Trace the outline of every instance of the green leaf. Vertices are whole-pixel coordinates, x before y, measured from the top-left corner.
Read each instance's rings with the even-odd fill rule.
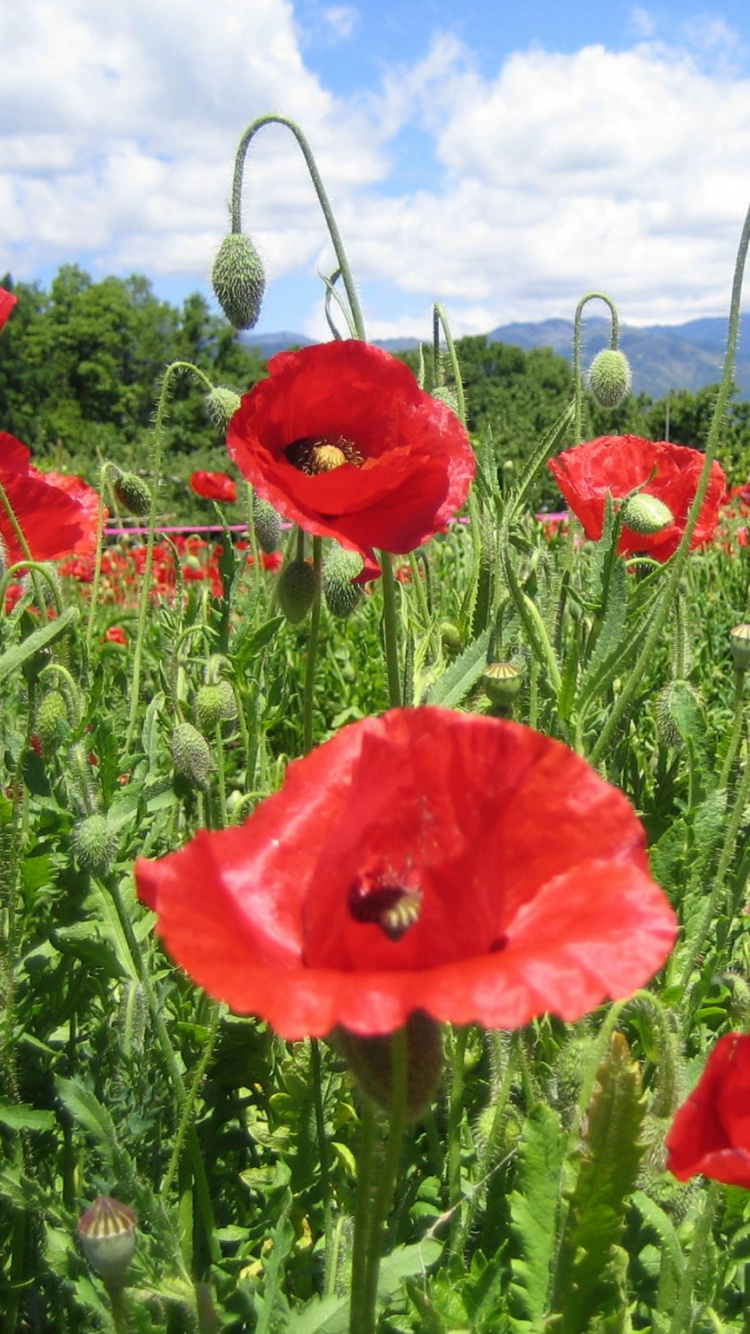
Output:
[[[491,631],[487,629],[474,640],[430,689],[427,702],[431,705],[439,705],[448,708],[458,705],[482,674],[486,665]]]
[[[633,1191],[643,1150],[639,1137],[645,1107],[637,1064],[631,1060],[629,1046],[621,1033],[613,1033],[609,1052],[600,1066],[588,1113],[588,1120],[582,1148],[582,1163],[570,1204],[557,1267],[553,1309],[561,1314],[559,1334],[579,1334],[587,1329],[591,1320],[621,1313],[626,1307],[622,1258],[618,1244],[623,1227],[626,1202]],[[602,1330],[611,1328],[605,1324],[599,1326]]]
[[[54,1129],[57,1124],[56,1117],[52,1111],[33,1108],[25,1104],[9,1104],[1,1103],[0,1108],[0,1123],[10,1130],[19,1130],[42,1131]]]
[[[47,649],[78,622],[80,615],[78,607],[68,607],[56,618],[39,629],[34,631],[23,640],[0,655],[0,682],[15,674],[27,660],[43,649]]]
[[[566,1137],[556,1113],[543,1103],[531,1109],[519,1141],[516,1186],[510,1197],[511,1222],[519,1253],[511,1262],[512,1274],[510,1293],[512,1306],[521,1317],[516,1323],[519,1330],[542,1330],[547,1309],[552,1260],[556,1248],[561,1175]]]
[[[378,1281],[378,1297],[381,1302],[386,1302],[396,1294],[404,1280],[418,1274],[423,1274],[439,1257],[443,1248],[442,1243],[428,1238],[416,1244],[401,1246],[382,1259]],[[345,1334],[349,1327],[350,1296],[333,1294],[321,1299],[313,1299],[302,1311],[291,1313],[285,1326],[286,1334]]]

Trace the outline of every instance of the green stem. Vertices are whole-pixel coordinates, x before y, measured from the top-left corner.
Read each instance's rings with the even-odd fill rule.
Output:
[[[215,1047],[221,1016],[221,1006],[212,1004],[208,1036],[200,1059],[192,1079],[190,1088],[186,1095],[181,1114],[171,1158],[161,1188],[161,1194],[164,1199],[168,1196],[180,1159],[188,1128],[188,1123]]]
[[[297,124],[289,118],[275,113],[261,116],[251,123],[241,138],[235,161],[231,208],[231,224],[233,233],[241,233],[241,213],[242,187],[245,159],[252,138],[266,124],[279,124],[290,130],[301,149],[327,225],[351,310],[357,338],[364,340],[365,336],[362,314],[347,257],[330,202],[307,139]]]
[[[461,1130],[463,1115],[464,1070],[465,1054],[469,1030],[467,1026],[454,1031],[453,1051],[451,1064],[452,1072],[449,1108],[448,1137],[448,1186],[449,1208],[451,1212],[451,1224],[454,1235],[454,1247],[460,1233],[461,1220],[458,1214],[458,1210],[462,1197],[461,1166]]]
[[[389,698],[391,708],[400,707],[402,702],[399,660],[395,580],[391,555],[381,550],[380,557],[382,573],[385,651]]]
[[[334,1239],[331,1184],[330,1171],[330,1158],[325,1125],[325,1115],[322,1082],[322,1069],[319,1040],[311,1038],[310,1046],[311,1072],[320,1166],[321,1182],[324,1206],[325,1266],[325,1290],[327,1294],[333,1291],[335,1280],[335,1265],[333,1261]]]
[[[718,781],[719,791],[728,785],[731,772],[738,750],[742,732],[743,704],[745,672],[735,669],[734,712],[731,733]]]
[[[683,1274],[668,1334],[682,1334],[693,1326],[690,1317],[690,1310],[696,1281],[705,1265],[706,1253],[711,1234],[712,1225],[721,1189],[717,1182],[712,1182],[702,1201],[702,1207],[696,1222],[690,1257]]]
[[[313,748],[313,718],[315,675],[319,637],[321,606],[321,585],[322,541],[321,537],[313,537],[313,561],[315,576],[315,594],[311,611],[304,689],[304,706],[303,710],[304,726],[304,753],[307,754]]]
[[[95,619],[99,601],[99,592],[103,552],[103,541],[106,511],[104,494],[105,486],[109,473],[119,471],[112,463],[105,461],[102,465],[100,472],[100,483],[97,522],[94,572],[90,595],[89,614],[85,639],[87,660],[90,660]]]
[[[377,1290],[387,1215],[392,1200],[399,1164],[406,1121],[407,1079],[407,1029],[403,1027],[393,1033],[391,1037],[393,1098],[388,1139],[373,1204],[373,1211],[369,1229],[365,1293],[364,1323],[356,1334],[375,1334],[376,1324]]]
[[[594,767],[599,763],[613,734],[630,705],[644,671],[650,666],[679,587],[690,549],[690,543],[708,488],[712,464],[716,456],[723,419],[731,393],[738,334],[743,276],[750,237],[750,209],[748,209],[742,229],[735,266],[730,307],[728,340],[722,377],[707,441],[704,462],[693,502],[690,508],[681,542],[670,562],[668,580],[640,653],[591,753],[590,760]]]
[[[584,306],[591,300],[603,300],[608,307],[611,315],[610,349],[616,349],[618,345],[619,327],[618,315],[615,304],[606,294],[598,292],[590,292],[580,299],[576,308],[574,320],[573,365],[575,403],[574,436],[575,445],[580,444],[582,439],[582,409],[583,381],[581,369],[581,351],[582,319]]]
[[[373,1193],[376,1137],[376,1119],[373,1105],[366,1098],[362,1111],[361,1134],[357,1163],[357,1189],[354,1218],[354,1234],[352,1256],[350,1316],[349,1334],[364,1334],[366,1314],[366,1281]]]

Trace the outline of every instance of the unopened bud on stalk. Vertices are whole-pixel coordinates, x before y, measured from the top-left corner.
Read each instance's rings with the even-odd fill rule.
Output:
[[[588,372],[589,386],[594,399],[600,406],[613,409],[621,405],[630,392],[632,381],[632,374],[627,358],[619,349],[606,349],[599,352],[594,358]]]
[[[638,535],[647,536],[654,535],[674,523],[674,516],[666,504],[657,497],[646,493],[641,492],[629,497],[622,506],[621,515],[624,524]]]
[[[126,1272],[135,1252],[136,1240],[137,1215],[130,1207],[111,1197],[99,1196],[79,1219],[77,1229],[86,1258],[93,1269],[100,1275],[108,1289],[119,1289],[123,1286]]]
[[[442,1032],[440,1024],[422,1011],[413,1011],[406,1022],[407,1064],[406,1116],[411,1120],[421,1117],[434,1098],[441,1076],[443,1063]],[[329,1038],[331,1045],[343,1056],[360,1088],[387,1116],[393,1113],[393,1035],[363,1036],[337,1026]]]
[[[281,517],[270,503],[254,494],[252,505],[253,526],[257,540],[263,552],[268,555],[276,551],[279,544],[281,532]]]
[[[36,719],[36,729],[42,748],[42,754],[47,755],[52,753],[64,738],[65,726],[68,722],[68,710],[65,698],[59,690],[51,690],[44,695],[39,704]]]
[[[745,672],[750,668],[750,623],[741,623],[733,628],[730,632],[730,645],[734,663],[738,671]]]
[[[351,582],[363,570],[363,560],[359,554],[345,549],[337,544],[333,544],[327,555],[322,571],[322,586],[327,605],[332,615],[338,618],[346,618],[352,613],[362,600],[363,590],[361,585]]]
[[[239,232],[228,234],[221,244],[214,263],[212,274],[213,289],[218,302],[227,318],[236,329],[250,329],[254,327],[259,317],[265,285],[265,277],[261,261],[250,238]]]
[[[456,658],[462,651],[464,646],[463,637],[459,627],[454,622],[446,620],[441,622],[439,626],[439,631],[442,649],[447,658]]]
[[[121,507],[128,513],[134,516],[140,516],[148,513],[151,505],[151,492],[145,482],[132,472],[119,472],[113,482],[113,490],[116,498]]]
[[[211,753],[205,738],[198,729],[188,722],[181,722],[174,727],[169,744],[176,773],[192,787],[205,790],[209,784],[212,765]]]
[[[307,616],[313,604],[316,591],[316,579],[314,567],[308,561],[296,559],[285,564],[282,569],[277,584],[277,594],[280,607],[289,623],[295,625],[301,623]]]
[[[203,684],[197,692],[195,700],[195,713],[198,727],[204,735],[213,733],[217,725],[224,721],[231,721],[237,718],[237,704],[231,683],[225,679],[221,679],[214,683]]]
[[[105,816],[100,814],[93,814],[73,826],[72,841],[77,860],[82,869],[95,875],[100,876],[107,874],[111,868],[117,852],[118,840],[117,834],[109,825]]]
[[[236,392],[225,386],[217,386],[204,396],[204,405],[211,422],[219,429],[224,429],[240,406],[241,402],[240,396]]]

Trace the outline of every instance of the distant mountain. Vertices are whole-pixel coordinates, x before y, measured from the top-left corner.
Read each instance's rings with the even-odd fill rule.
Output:
[[[693,393],[720,379],[727,334],[727,320],[722,317],[705,317],[674,325],[657,325],[641,327],[620,326],[620,346],[629,358],[633,372],[633,392],[645,394],[656,400],[664,398],[670,390],[685,389]],[[489,342],[501,342],[527,349],[549,347],[568,360],[572,359],[573,321],[565,319],[548,319],[539,322],[513,323],[497,327],[486,335]],[[243,342],[265,358],[289,346],[308,346],[314,341],[293,332],[263,335],[242,335]],[[582,359],[585,368],[596,352],[609,344],[609,322],[602,318],[588,318],[583,322]],[[739,398],[750,398],[750,355],[737,357],[735,376]],[[378,345],[393,353],[416,349],[420,340],[410,338],[380,340]]]

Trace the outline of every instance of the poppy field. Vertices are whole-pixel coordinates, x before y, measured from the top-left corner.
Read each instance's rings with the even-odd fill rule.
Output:
[[[723,376],[702,448],[625,431],[588,435],[591,410],[618,412],[631,391],[612,298],[593,291],[578,304],[571,399],[508,470],[490,432],[470,431],[460,359],[442,306],[414,367],[369,343],[346,253],[302,131],[280,116],[251,124],[238,149],[230,228],[213,265],[215,297],[236,330],[254,326],[263,300],[264,271],[241,217],[243,171],[250,141],[270,120],[288,126],[304,151],[336,254],[323,288],[332,341],[273,356],[257,384],[225,386],[179,361],[166,368],[157,391],[147,469],[99,455],[85,475],[47,466],[15,435],[0,429],[0,673],[3,776],[0,798],[0,1320],[1,1331],[273,1334],[750,1334],[750,781],[748,477],[733,473],[726,438],[750,213],[740,236]],[[163,508],[175,384],[192,373],[224,441],[221,469],[195,466],[184,496],[187,516],[198,497],[211,521],[194,524]],[[611,346],[582,367],[580,327],[592,300],[612,314]],[[0,287],[0,363],[17,298]],[[555,511],[534,506],[540,477],[557,486]]]

